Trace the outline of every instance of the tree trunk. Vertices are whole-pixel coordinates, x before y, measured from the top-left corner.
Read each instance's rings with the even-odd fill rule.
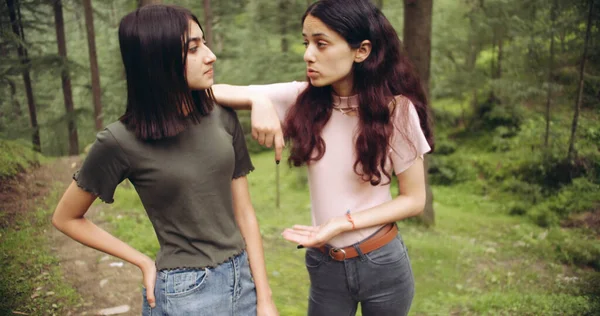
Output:
[[[55,0],[53,4],[58,51],[62,59],[62,64],[61,79],[68,126],[69,144],[69,155],[75,155],[79,154],[78,140],[78,136],[75,121],[75,117],[71,85],[70,76],[67,63],[68,63],[65,34],[64,29],[64,22],[62,10],[62,0]]]
[[[575,141],[576,131],[578,123],[578,119],[581,105],[582,101],[584,82],[585,64],[586,64],[588,45],[589,41],[591,32],[591,27],[593,12],[594,1],[590,1],[590,5],[587,23],[586,31],[586,35],[584,43],[584,49],[581,61],[580,67],[579,88],[577,100],[575,106],[574,116],[573,118],[570,138],[569,143],[569,147],[567,157],[569,161],[572,161],[575,155]]]
[[[494,29],[492,39],[492,46],[491,53],[492,55],[490,59],[490,76],[493,80],[496,72],[495,70],[496,68],[495,62],[496,42],[496,33]]]
[[[433,0],[404,0],[404,28],[403,37],[405,49],[416,68],[420,77],[427,96],[429,96],[429,84],[430,70],[431,48],[432,14],[432,6]]]
[[[211,1],[209,0],[203,0],[204,16],[204,21],[203,25],[205,40],[206,38],[207,45],[209,48],[214,49],[213,46],[213,32],[212,28],[213,20],[213,15],[211,7]]]
[[[497,63],[496,72],[494,78],[496,79],[500,79],[502,75],[502,71],[503,53],[503,40],[504,42],[503,34],[501,31],[499,36],[497,40],[498,48]]]
[[[289,18],[288,13],[287,15],[288,10],[289,0],[279,0],[279,8],[278,16],[280,28],[281,44],[281,53],[287,53],[289,49],[289,45],[287,37],[287,22]]]
[[[17,93],[16,88],[16,83],[9,78],[7,76],[5,79],[7,82],[10,88],[10,96],[11,102],[13,106],[13,109],[15,116],[21,118],[22,114],[21,106],[16,96]]]
[[[550,15],[551,26],[550,35],[551,39],[550,46],[550,51],[548,71],[548,82],[546,107],[545,116],[546,124],[545,128],[544,147],[547,151],[548,148],[550,127],[550,113],[552,94],[552,87],[554,66],[555,48],[555,28],[557,5],[558,0],[554,0],[551,8]]]
[[[429,83],[430,71],[431,49],[432,16],[433,0],[404,0],[404,46],[407,53],[414,64],[422,81],[423,87],[429,100]],[[427,180],[426,189],[427,195],[425,209],[420,219],[429,227],[435,223],[435,214],[433,206],[433,194]],[[428,171],[428,156],[426,156],[425,162],[426,178]]]
[[[157,4],[161,3],[161,0],[138,0],[138,8],[140,8],[146,5],[153,4]]]
[[[30,64],[26,48],[20,42],[17,51],[23,69],[22,74],[28,105],[29,114],[32,131],[32,143],[35,151],[41,152],[41,146],[39,128],[37,121],[37,112],[36,107],[29,71]],[[17,14],[18,10],[18,1],[16,4],[14,0],[6,0],[8,9],[13,33],[23,42],[25,41],[23,32],[22,31],[22,27],[20,14]]]
[[[85,13],[85,17],[88,45],[91,76],[94,111],[95,127],[97,131],[101,130],[103,126],[102,116],[101,87],[98,66],[96,50],[93,11],[91,0],[83,0],[83,4]]]

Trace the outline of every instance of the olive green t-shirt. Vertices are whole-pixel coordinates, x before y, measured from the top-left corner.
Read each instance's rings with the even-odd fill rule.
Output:
[[[97,138],[81,168],[73,177],[81,188],[96,195],[105,202],[112,203],[115,189],[124,179],[129,179],[137,191],[156,233],[160,246],[156,259],[157,269],[193,268],[214,267],[242,251],[245,245],[234,216],[231,187],[232,179],[244,176],[254,169],[248,153],[242,129],[235,112],[216,105],[210,114],[202,118],[199,124],[191,124],[187,129],[176,136],[155,141],[143,141],[138,139],[133,132],[120,122],[113,123],[97,134]]]

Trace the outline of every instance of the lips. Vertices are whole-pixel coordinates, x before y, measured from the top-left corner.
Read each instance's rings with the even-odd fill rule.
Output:
[[[311,77],[316,77],[319,73],[315,70],[311,68],[308,68],[307,71],[307,76],[313,78]]]
[[[211,74],[212,75],[213,73],[213,69],[212,68],[210,69],[203,74]]]

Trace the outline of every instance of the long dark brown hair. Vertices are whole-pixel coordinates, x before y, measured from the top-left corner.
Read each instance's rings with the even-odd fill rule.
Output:
[[[120,48],[127,79],[127,108],[120,121],[135,132],[136,136],[143,140],[155,140],[174,136],[182,131],[191,123],[198,123],[201,117],[207,115],[213,108],[213,97],[211,88],[201,91],[190,90],[185,76],[186,60],[189,47],[189,24],[191,20],[201,27],[197,17],[185,8],[168,5],[148,5],[126,15],[120,22],[119,31]]]
[[[419,117],[421,129],[433,151],[434,145],[429,112],[425,93],[420,80],[406,54],[403,53],[401,43],[395,30],[382,12],[368,0],[322,0],[309,6],[302,18],[302,24],[309,14],[318,19],[344,38],[353,49],[357,49],[365,39],[372,43],[372,51],[365,61],[353,64],[353,90],[358,94],[359,104],[358,112],[360,121],[355,146],[357,157],[354,167],[355,172],[373,185],[380,185],[384,175],[388,181],[391,177],[385,166],[390,140],[394,127],[391,121],[396,105],[394,96],[402,95],[412,101]],[[326,148],[321,132],[331,116],[333,103],[332,86],[316,87],[309,83],[308,88],[298,96],[296,103],[289,111],[286,117],[284,130],[287,140],[291,140],[291,153],[288,161],[296,167],[323,158]],[[407,108],[397,112],[408,122],[409,112]],[[400,128],[401,135],[408,141],[407,131]]]

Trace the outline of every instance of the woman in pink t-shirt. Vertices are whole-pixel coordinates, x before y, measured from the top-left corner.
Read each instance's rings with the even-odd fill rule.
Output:
[[[238,108],[254,106],[252,116],[264,126],[272,126],[273,110],[284,126],[283,131],[286,139],[291,141],[289,161],[296,166],[307,165],[312,207],[312,226],[297,225],[284,231],[283,238],[306,248],[306,266],[310,276],[309,315],[354,315],[360,302],[363,315],[407,315],[414,293],[414,280],[406,248],[394,222],[420,214],[425,204],[425,180],[423,157],[433,146],[428,107],[424,91],[406,55],[402,53],[398,35],[380,10],[367,0],[323,0],[310,5],[302,19],[308,81],[244,87],[217,85],[213,88],[217,102]],[[396,174],[399,185],[399,195],[393,199],[390,193],[391,172]],[[268,139],[262,132],[259,142],[271,145],[273,133]]]

